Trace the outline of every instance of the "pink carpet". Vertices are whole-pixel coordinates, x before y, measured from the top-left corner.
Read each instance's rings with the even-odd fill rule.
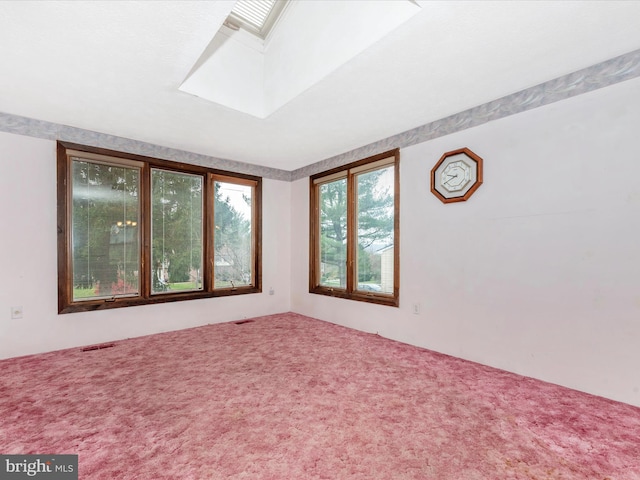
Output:
[[[0,454],[78,454],[80,479],[138,479],[262,479],[285,480],[327,479],[540,480],[640,480],[640,409],[301,316],[291,313],[258,318],[243,324],[227,323],[116,342],[114,347],[84,352],[75,349],[0,361]]]

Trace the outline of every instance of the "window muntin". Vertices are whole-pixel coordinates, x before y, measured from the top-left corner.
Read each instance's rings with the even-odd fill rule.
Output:
[[[156,169],[151,169],[151,259],[153,269],[151,273],[151,290],[153,294],[181,291],[195,291],[203,289],[202,277],[203,273],[203,200],[204,176],[188,174]]]
[[[399,151],[394,150],[327,172],[311,176],[310,292],[397,306],[399,285],[399,255],[397,242],[399,223]]]
[[[66,313],[153,303],[261,292],[261,178],[253,176],[220,171],[207,168],[62,142],[58,142],[57,182],[58,186],[58,312]],[[241,241],[233,242],[240,273],[225,285],[214,287],[214,277],[219,273],[215,263],[216,232],[214,218],[216,182],[220,184],[218,188],[238,211],[231,223]],[[233,195],[238,195],[242,203],[232,200]]]
[[[140,221],[140,167],[101,163],[79,158],[72,158],[71,249],[73,301],[86,301],[96,299],[135,295],[139,295],[140,247],[138,232]]]

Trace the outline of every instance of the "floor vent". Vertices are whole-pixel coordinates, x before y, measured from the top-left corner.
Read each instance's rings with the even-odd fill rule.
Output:
[[[254,320],[249,319],[247,320],[243,320],[235,322],[233,322],[237,325],[240,325],[248,323],[252,323]]]
[[[115,346],[115,343],[104,343],[106,344],[101,344],[97,345],[89,346],[83,348],[80,350],[84,352],[110,348]]]

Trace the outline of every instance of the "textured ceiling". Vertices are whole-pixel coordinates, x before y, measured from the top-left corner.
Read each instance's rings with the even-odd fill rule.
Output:
[[[256,118],[177,90],[232,9],[234,1],[170,1],[156,2],[46,1],[40,2],[4,1],[0,3],[0,112],[101,132],[201,154],[287,170],[293,170],[487,102],[640,48],[640,1],[545,2],[419,1],[422,9],[419,14],[265,119]],[[340,31],[344,42],[349,42],[350,31]]]
[[[326,2],[296,1],[288,2],[271,33],[263,40],[241,29],[234,30],[224,26],[209,45],[186,81],[180,86],[181,90],[263,119],[267,117],[384,37],[422,10],[418,5],[407,0],[360,2]],[[342,33],[349,31],[349,42],[345,42]]]

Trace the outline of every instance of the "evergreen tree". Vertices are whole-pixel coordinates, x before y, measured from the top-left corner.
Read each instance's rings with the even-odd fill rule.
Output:
[[[139,206],[138,199],[139,171],[133,168],[96,164],[90,162],[74,161],[72,174],[74,187],[72,203],[73,272],[74,286],[81,288],[94,288],[97,297],[138,290],[136,273],[139,268],[138,227]]]
[[[394,227],[394,198],[390,187],[384,187],[381,181],[386,169],[382,169],[357,175],[357,209],[356,216],[358,271],[359,275],[358,281],[379,280],[379,262],[372,258],[371,248],[392,243]],[[347,228],[347,182],[345,178],[321,185],[320,190],[320,238],[321,260],[325,267],[325,277],[323,281],[329,280],[328,276],[335,274],[340,281],[340,286],[345,287]]]
[[[193,281],[195,289],[202,267],[202,235],[203,231],[202,212],[203,177],[158,170],[153,170],[152,175],[152,260],[154,267],[154,276],[153,281],[154,291],[161,291],[167,288],[167,284]]]
[[[214,228],[215,278],[216,284],[223,286],[229,284],[237,286],[247,284],[251,281],[252,266],[251,261],[251,244],[252,240],[251,229],[251,220],[247,218],[234,207],[229,196],[225,196],[220,182],[215,182],[214,200]],[[251,197],[243,195],[244,202],[251,208]]]

